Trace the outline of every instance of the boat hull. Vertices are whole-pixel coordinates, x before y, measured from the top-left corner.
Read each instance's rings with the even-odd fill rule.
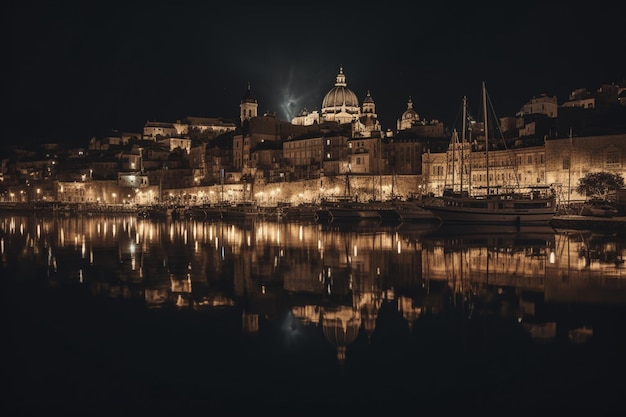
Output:
[[[349,221],[372,220],[380,220],[381,218],[380,213],[375,209],[360,208],[346,207],[328,207],[327,209],[330,214],[333,221]]]
[[[431,211],[445,223],[469,223],[516,224],[548,224],[556,214],[556,203],[554,199],[517,199],[495,198],[491,199],[442,197],[424,205],[426,209]]]
[[[326,220],[334,222],[349,221],[374,220],[381,220],[381,215],[379,211],[380,207],[372,204],[352,201],[336,201],[332,202],[326,202],[320,205],[316,212],[317,219],[322,221]]]
[[[398,216],[402,222],[439,222],[440,218],[436,214],[430,210],[425,209],[415,202],[406,203],[400,203],[394,206],[396,212]]]

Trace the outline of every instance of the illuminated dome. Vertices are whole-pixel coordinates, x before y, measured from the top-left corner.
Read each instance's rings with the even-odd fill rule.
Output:
[[[359,103],[355,93],[347,87],[342,67],[340,67],[339,73],[336,78],[335,86],[327,93],[323,100],[321,110],[322,116],[325,121],[336,121],[340,123],[349,123],[359,117],[360,111]]]
[[[410,96],[407,105],[407,109],[403,113],[401,119],[397,123],[397,130],[403,130],[410,129],[414,125],[420,121],[420,116],[413,108],[412,98],[411,100]]]
[[[407,103],[407,110],[403,113],[402,118],[404,120],[417,121],[421,120],[417,112],[413,109],[413,105],[412,100],[410,97]]]

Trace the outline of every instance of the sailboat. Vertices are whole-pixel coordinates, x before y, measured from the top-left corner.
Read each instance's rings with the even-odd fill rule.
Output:
[[[345,221],[381,221],[381,216],[378,207],[372,205],[366,202],[361,202],[357,200],[356,196],[353,196],[350,189],[350,184],[349,173],[346,173],[345,181],[345,195],[323,200],[320,205],[316,213],[318,221],[340,222]]]
[[[442,195],[423,199],[422,206],[435,214],[445,223],[524,224],[547,224],[557,213],[556,195],[547,187],[533,187],[522,191],[518,184],[514,189],[490,185],[491,177],[490,170],[495,166],[489,159],[490,142],[488,124],[488,98],[484,82],[482,88],[482,101],[484,117],[484,153],[472,152],[466,137],[467,126],[466,99],[463,99],[463,122],[461,138],[454,132],[448,152],[447,172],[452,173],[453,182],[452,186],[445,185]],[[486,159],[479,164],[485,167],[484,185],[472,188],[471,179],[471,163],[478,154]],[[455,177],[456,172],[460,178]]]

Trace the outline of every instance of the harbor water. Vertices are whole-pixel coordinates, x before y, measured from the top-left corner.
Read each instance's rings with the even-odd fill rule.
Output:
[[[53,412],[80,416],[181,415],[239,416],[260,413],[275,415],[390,415],[399,413],[449,415],[463,412],[490,415],[521,415],[588,411],[598,416],[624,413],[626,346],[626,237],[609,231],[555,229],[549,226],[517,227],[440,226],[435,224],[365,222],[338,224],[310,221],[151,219],[129,215],[37,216],[14,213],[0,215],[0,249],[3,304],[6,317],[3,408],[6,416],[41,415]]]

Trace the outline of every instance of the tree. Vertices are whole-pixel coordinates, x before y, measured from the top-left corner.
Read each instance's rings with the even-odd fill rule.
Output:
[[[607,200],[610,192],[618,189],[624,187],[624,179],[621,174],[617,173],[603,172],[594,172],[592,173],[588,173],[583,177],[579,179],[576,190],[579,194],[584,195],[592,199],[598,199]]]

